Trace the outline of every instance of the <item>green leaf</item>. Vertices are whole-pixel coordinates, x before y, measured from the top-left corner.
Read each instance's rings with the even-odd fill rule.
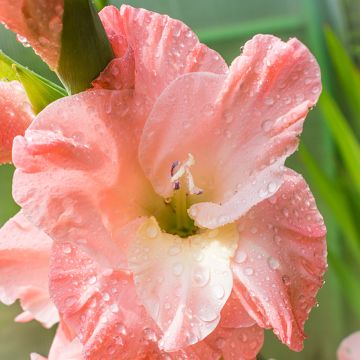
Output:
[[[91,83],[109,63],[114,57],[112,49],[106,34],[96,10],[91,0],[64,0],[64,4],[63,27],[61,43],[61,50],[57,73],[69,94],[74,94],[85,90],[91,87]]]
[[[360,295],[360,286],[359,277],[334,253],[330,249],[329,251],[328,258],[331,266],[336,272],[339,278],[341,285],[343,288],[346,296],[354,312],[360,317],[360,301],[359,303]]]
[[[344,165],[352,179],[353,185],[357,190],[360,195],[360,146],[350,126],[333,98],[324,90],[319,103],[320,104],[320,108],[324,115],[324,117],[331,131],[344,163]]]
[[[358,120],[358,124],[360,128],[360,74],[358,70],[350,57],[347,53],[346,50],[330,28],[326,26],[325,31],[326,40],[330,56],[333,64],[335,68],[338,79],[341,86],[341,90],[344,94],[344,97],[347,101],[349,107],[353,114],[354,118]]]
[[[21,82],[26,92],[35,114],[38,113],[51,103],[60,98],[66,96],[65,90],[48,80],[19,64],[6,55],[0,50],[0,78],[4,81],[11,81],[16,80]]]
[[[300,158],[307,168],[310,179],[312,183],[329,208],[332,213],[335,217],[345,236],[343,241],[346,241],[348,246],[352,251],[356,259],[360,262],[360,234],[358,234],[356,225],[354,224],[355,219],[353,216],[352,209],[342,188],[336,183],[332,182],[320,168],[312,156],[303,145],[301,145],[299,151]]]

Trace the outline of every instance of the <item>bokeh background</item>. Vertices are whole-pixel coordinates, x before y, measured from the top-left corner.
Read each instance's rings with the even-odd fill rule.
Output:
[[[360,76],[358,70],[360,63],[360,0],[354,0],[148,0],[133,0],[125,3],[163,13],[182,20],[195,30],[202,41],[218,51],[230,63],[246,40],[258,33],[272,33],[285,40],[291,37],[297,37],[311,49],[320,64],[325,92],[319,104],[311,113],[307,120],[302,138],[302,148],[289,160],[288,165],[302,173],[310,184],[328,226],[329,267],[325,283],[318,296],[319,307],[314,309],[306,326],[307,337],[304,352],[292,353],[268,331],[261,355],[262,359],[293,360],[336,360],[336,349],[342,338],[356,330],[360,330],[360,216],[360,155],[359,144],[360,122]],[[28,359],[31,351],[47,354],[55,328],[47,331],[36,323],[16,324],[12,320],[20,311],[19,305],[8,307],[0,304],[0,360],[17,360]],[[0,49],[17,61],[51,80],[58,82],[57,78],[33,52],[31,48],[25,48],[16,41],[15,35],[0,26]],[[11,198],[12,165],[0,166],[0,226],[19,210]],[[119,7],[123,1],[107,1]]]

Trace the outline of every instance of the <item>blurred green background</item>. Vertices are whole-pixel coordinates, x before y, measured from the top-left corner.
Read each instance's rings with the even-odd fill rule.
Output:
[[[357,68],[360,63],[360,1],[356,0],[220,0],[133,0],[126,3],[156,11],[184,21],[197,33],[202,41],[218,51],[230,63],[246,40],[258,33],[272,33],[285,40],[291,37],[297,37],[309,47],[320,63],[325,91],[320,103],[309,115],[302,138],[302,149],[289,160],[288,165],[304,174],[311,186],[328,227],[329,269],[326,276],[326,282],[318,297],[320,306],[314,309],[306,326],[306,331],[309,337],[306,341],[304,352],[292,353],[268,331],[261,355],[263,359],[292,360],[302,359],[311,360],[335,360],[336,349],[342,338],[360,328],[360,229],[359,225],[360,211],[360,153],[358,140],[360,131],[360,77]],[[17,360],[28,359],[31,351],[47,354],[54,330],[46,331],[34,322],[27,324],[15,324],[12,320],[20,311],[19,305],[8,307],[0,305],[0,360]],[[14,34],[0,27],[0,49],[17,61],[56,83],[58,79],[33,52],[30,48],[25,48],[17,42]],[[13,169],[10,165],[0,166],[0,225],[18,211],[11,197],[11,181]],[[109,3],[119,6],[122,1],[109,1]]]

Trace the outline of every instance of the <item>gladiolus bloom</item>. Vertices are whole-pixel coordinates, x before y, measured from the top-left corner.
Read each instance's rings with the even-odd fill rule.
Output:
[[[337,356],[338,360],[359,360],[360,358],[360,331],[358,331],[345,338],[341,343],[339,347],[337,352]]]
[[[65,339],[68,345],[77,337],[76,352],[80,345],[84,359],[220,359],[254,359],[263,344],[263,328],[272,328],[277,336],[293,350],[301,351],[304,338],[303,327],[322,282],[326,264],[325,227],[310,190],[300,175],[284,166],[285,159],[296,150],[305,117],[316,102],[321,91],[319,67],[308,49],[295,38],[285,42],[273,36],[259,34],[245,44],[242,54],[228,67],[218,54],[200,43],[192,31],[181,22],[149,11],[122,6],[120,11],[111,6],[102,11],[101,18],[117,57],[94,82],[91,90],[56,101],[39,114],[24,136],[17,137],[14,142],[13,159],[16,169],[13,193],[25,216],[52,239],[49,276],[50,295],[59,312],[63,327],[70,329],[71,336],[59,332],[55,345]]]
[[[34,116],[25,92],[21,84],[16,81],[10,82],[0,82],[0,106],[1,110],[0,119],[0,164],[11,162],[11,157],[12,145],[14,137],[18,135],[23,135],[26,129],[30,124]]]

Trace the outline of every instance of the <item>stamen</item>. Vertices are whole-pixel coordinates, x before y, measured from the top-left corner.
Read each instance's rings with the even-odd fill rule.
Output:
[[[174,184],[174,189],[176,190],[180,189],[180,179],[185,175],[187,190],[188,194],[196,195],[202,194],[203,190],[195,185],[193,177],[190,170],[190,167],[195,164],[195,160],[192,154],[188,153],[188,159],[183,163],[176,161],[172,164],[171,169],[171,180]],[[178,170],[175,173],[175,169],[179,166]]]

